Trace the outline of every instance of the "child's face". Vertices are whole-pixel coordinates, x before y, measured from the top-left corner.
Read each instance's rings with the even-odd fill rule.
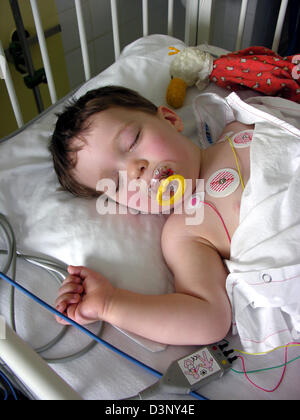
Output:
[[[186,179],[192,179],[194,184],[199,175],[200,165],[200,153],[198,147],[181,134],[183,127],[180,118],[172,111],[165,107],[159,107],[157,115],[119,107],[121,108],[112,108],[93,115],[90,120],[91,124],[90,128],[85,135],[86,144],[78,153],[74,175],[79,182],[94,189],[104,191],[108,197],[125,206],[145,212],[154,212],[159,207],[156,198],[156,194],[159,182],[163,177],[173,173],[182,175]]]

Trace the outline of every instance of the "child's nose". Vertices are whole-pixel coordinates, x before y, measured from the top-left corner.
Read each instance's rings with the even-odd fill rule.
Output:
[[[128,175],[130,179],[140,179],[147,168],[148,166],[148,162],[145,160],[137,160],[129,162],[128,167]]]

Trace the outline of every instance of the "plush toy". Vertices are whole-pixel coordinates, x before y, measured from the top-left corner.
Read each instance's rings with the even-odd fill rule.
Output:
[[[250,47],[243,50],[224,55],[214,60],[212,56],[208,53],[203,51],[198,47],[188,47],[181,51],[171,46],[169,55],[175,54],[176,56],[171,63],[170,70],[171,80],[167,89],[166,100],[169,105],[175,108],[180,108],[184,103],[187,87],[195,85],[202,91],[207,85],[211,81],[224,88],[234,91],[247,88],[252,89],[269,96],[279,96],[300,103],[300,54],[286,57],[282,57],[268,48],[262,47]]]
[[[186,88],[195,85],[201,90],[205,88],[209,82],[209,76],[213,68],[213,57],[208,53],[204,52],[198,47],[188,47],[181,51],[171,46],[170,49],[169,55],[177,54],[171,63],[170,70],[171,80],[168,87],[166,97],[167,103],[174,108],[179,108],[183,106],[186,94]]]

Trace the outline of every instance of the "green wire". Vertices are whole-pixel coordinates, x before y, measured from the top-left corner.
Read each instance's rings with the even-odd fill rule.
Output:
[[[298,356],[280,365],[275,366],[267,368],[257,369],[257,370],[239,371],[232,368],[231,369],[232,371],[238,374],[248,374],[262,372],[271,370],[283,367],[295,361],[300,358],[300,356]],[[226,342],[229,344],[229,341],[225,339],[222,340]]]
[[[248,374],[249,373],[254,373],[266,371],[275,369],[283,367],[286,365],[290,364],[290,363],[295,361],[300,358],[300,356],[297,356],[289,361],[280,365],[267,368],[258,369],[256,370],[242,371],[238,371],[232,368],[230,369],[234,372],[240,374],[244,374],[244,373]]]

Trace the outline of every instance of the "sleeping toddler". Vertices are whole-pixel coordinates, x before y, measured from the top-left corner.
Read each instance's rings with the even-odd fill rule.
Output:
[[[207,149],[200,148],[184,135],[182,120],[174,111],[164,106],[157,107],[134,91],[118,86],[108,86],[90,91],[65,109],[58,119],[50,147],[56,172],[63,188],[80,197],[106,197],[111,201],[144,213],[163,212],[167,214],[161,237],[161,245],[164,258],[174,277],[174,292],[162,295],[144,295],[116,287],[104,276],[84,266],[68,266],[69,274],[59,291],[56,301],[56,309],[82,325],[102,320],[139,335],[162,343],[178,345],[206,344],[218,341],[226,336],[232,324],[233,304],[226,281],[230,273],[225,262],[232,259],[231,250],[232,240],[240,222],[242,193],[248,194],[252,180],[250,152],[256,124],[246,124],[234,119],[224,126],[216,143]],[[201,207],[203,218],[195,218],[195,223],[188,223]],[[197,190],[201,179],[204,190]],[[66,324],[61,318],[55,317],[59,323]]]

